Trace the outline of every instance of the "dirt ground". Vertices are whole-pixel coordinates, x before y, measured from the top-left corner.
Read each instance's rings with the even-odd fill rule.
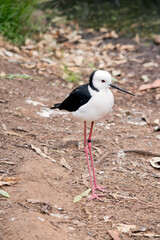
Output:
[[[160,140],[156,137],[160,135],[157,126],[160,119],[160,88],[153,89],[143,92],[137,90],[142,83],[141,76],[145,71],[150,77],[151,81],[160,78],[159,67],[153,67],[143,70],[142,63],[154,61],[160,64],[160,46],[151,45],[138,46],[132,55],[138,61],[129,61],[120,67],[125,74],[134,73],[125,83],[116,84],[135,93],[135,97],[113,90],[115,98],[115,104],[112,112],[108,116],[95,124],[93,135],[93,151],[95,163],[97,180],[100,185],[106,186],[107,191],[103,202],[95,200],[88,202],[86,197],[77,203],[73,202],[74,197],[82,193],[90,187],[89,176],[83,146],[83,122],[76,121],[71,115],[54,111],[50,112],[49,107],[65,98],[74,86],[54,76],[47,77],[38,74],[15,63],[10,63],[2,58],[0,60],[0,71],[9,74],[28,74],[34,79],[8,79],[0,78],[0,106],[1,110],[0,125],[0,174],[3,178],[10,177],[19,178],[16,183],[1,188],[9,193],[10,198],[0,197],[0,240],[7,240],[55,240],[75,239],[79,240],[104,239],[108,240],[112,239],[119,240],[111,234],[120,233],[120,239],[131,240],[160,239],[160,204],[159,200],[160,194],[160,187],[159,183],[160,175],[159,169],[153,168],[150,163],[151,158],[160,156]],[[48,117],[41,115],[48,113]],[[85,82],[89,81],[85,77]]]

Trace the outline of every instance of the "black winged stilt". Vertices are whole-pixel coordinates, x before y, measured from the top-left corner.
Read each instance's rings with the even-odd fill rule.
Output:
[[[90,75],[90,79],[88,84],[82,85],[73,90],[70,94],[62,103],[58,103],[54,105],[53,110],[57,108],[61,110],[66,110],[72,113],[72,115],[76,118],[84,121],[84,147],[90,178],[91,184],[92,194],[89,200],[91,200],[95,198],[102,201],[101,196],[104,196],[104,194],[96,194],[95,190],[97,189],[105,193],[105,188],[97,185],[94,165],[91,147],[91,140],[94,122],[95,121],[105,117],[110,110],[111,112],[114,102],[114,98],[112,93],[109,88],[115,88],[123,92],[133,95],[135,95],[116,86],[111,83],[112,78],[109,72],[102,70],[96,70]],[[86,123],[87,121],[91,122],[91,126],[89,134],[88,141],[86,134]],[[88,149],[90,154],[91,166],[90,164],[88,154]],[[92,178],[92,173],[93,171],[93,179]],[[91,167],[93,168],[91,173]]]

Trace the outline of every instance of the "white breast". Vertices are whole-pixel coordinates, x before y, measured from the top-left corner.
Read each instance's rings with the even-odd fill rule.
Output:
[[[73,116],[79,119],[86,121],[93,121],[98,120],[106,116],[109,111],[111,111],[114,103],[114,100],[113,95],[109,88],[107,89],[103,89],[99,91],[98,92],[93,90],[89,87],[89,91],[92,97],[91,98],[87,103],[80,107],[77,111],[73,112],[72,111]]]

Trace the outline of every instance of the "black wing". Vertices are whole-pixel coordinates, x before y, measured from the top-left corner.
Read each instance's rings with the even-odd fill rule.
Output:
[[[58,107],[61,111],[61,109],[66,110],[72,112],[78,110],[79,107],[85,104],[90,100],[91,96],[88,90],[88,85],[90,84],[84,84],[86,85],[82,85],[73,90],[70,94]]]

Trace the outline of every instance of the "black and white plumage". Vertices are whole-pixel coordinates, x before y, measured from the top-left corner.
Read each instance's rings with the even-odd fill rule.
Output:
[[[51,109],[55,109],[57,108],[61,110],[66,110],[70,112],[72,112],[73,116],[79,119],[86,121],[94,121],[103,118],[112,109],[114,102],[113,94],[112,93],[109,88],[110,86],[118,89],[125,92],[130,93],[115,86],[115,85],[111,84],[111,76],[108,72],[101,70],[96,70],[91,74],[90,79],[88,84],[85,84],[80,86],[73,90],[67,98],[61,103],[55,104],[53,108]]]
[[[95,198],[101,201],[103,200],[98,196],[104,196],[104,194],[96,194],[95,191],[97,189],[104,192],[104,188],[97,185],[94,166],[93,158],[91,148],[91,139],[94,121],[98,120],[106,116],[109,111],[111,111],[114,103],[114,98],[112,93],[108,87],[112,87],[132,95],[135,95],[116,86],[111,83],[111,74],[106,71],[100,70],[96,70],[91,74],[90,78],[89,83],[80,86],[73,90],[70,94],[62,103],[58,103],[54,105],[53,110],[57,108],[61,110],[66,110],[72,113],[73,116],[79,119],[84,121],[84,146],[87,162],[90,177],[92,192],[92,196],[88,199],[91,200]],[[88,140],[87,142],[86,135],[86,121],[91,121],[91,126]],[[88,154],[88,150],[89,150],[92,168],[92,173],[91,171]],[[92,174],[93,172],[93,180],[92,178]]]
[[[69,96],[61,103],[59,104],[54,104],[56,105],[52,108],[59,108],[61,110],[66,110],[70,112],[74,112],[78,110],[81,106],[85,104],[90,100],[91,96],[88,90],[88,85],[90,84],[84,84],[86,85],[82,85],[73,90]]]

